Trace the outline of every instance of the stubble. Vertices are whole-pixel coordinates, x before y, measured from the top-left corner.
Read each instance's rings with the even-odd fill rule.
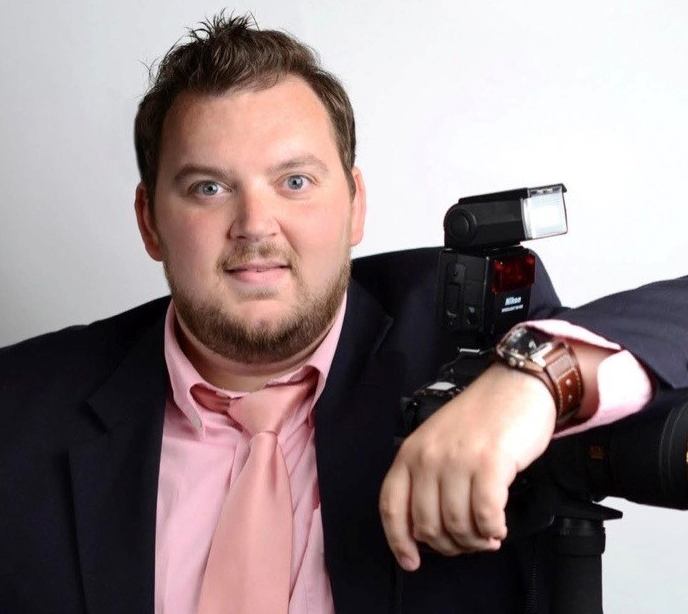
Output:
[[[283,361],[302,352],[321,336],[331,324],[340,305],[349,282],[351,268],[350,253],[346,254],[339,269],[319,294],[308,290],[293,259],[270,244],[251,247],[247,246],[220,260],[217,266],[218,275],[222,276],[230,268],[250,261],[257,256],[264,258],[278,257],[287,261],[295,282],[297,305],[279,321],[265,322],[250,326],[225,309],[219,300],[210,299],[200,300],[189,295],[177,281],[168,264],[168,257],[163,260],[165,274],[177,312],[196,339],[212,351],[228,359],[246,364],[266,364]],[[270,298],[270,290],[266,290],[261,297],[258,293],[251,298],[258,300]]]

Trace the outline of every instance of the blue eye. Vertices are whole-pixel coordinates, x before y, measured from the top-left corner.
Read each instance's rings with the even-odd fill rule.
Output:
[[[290,190],[301,190],[306,184],[308,180],[305,176],[301,175],[292,175],[287,178],[286,183]]]
[[[200,194],[204,196],[214,196],[218,194],[220,190],[220,186],[215,182],[207,181],[198,184],[194,186],[193,191]]]

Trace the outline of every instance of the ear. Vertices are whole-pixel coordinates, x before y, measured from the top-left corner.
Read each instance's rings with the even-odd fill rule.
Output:
[[[152,210],[152,204],[149,200],[146,188],[142,182],[137,185],[135,199],[135,207],[138,226],[146,251],[152,259],[159,261],[163,261],[163,253]]]
[[[350,246],[358,245],[362,240],[364,233],[364,227],[366,211],[366,193],[365,186],[361,172],[359,168],[355,166],[352,169],[352,174],[356,188],[355,194],[351,202],[351,223]]]

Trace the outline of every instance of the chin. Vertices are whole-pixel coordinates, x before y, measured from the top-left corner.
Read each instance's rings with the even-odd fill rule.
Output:
[[[272,302],[264,301],[248,305],[242,305],[240,309],[234,308],[229,308],[225,309],[225,313],[228,318],[247,330],[254,331],[267,331],[279,329],[285,322],[289,320],[292,310],[286,306]]]

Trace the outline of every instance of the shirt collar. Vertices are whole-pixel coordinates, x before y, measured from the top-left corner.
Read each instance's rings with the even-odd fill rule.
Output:
[[[178,342],[176,326],[176,312],[173,301],[170,301],[166,315],[164,338],[164,354],[170,381],[172,397],[175,403],[190,422],[200,437],[205,436],[205,426],[203,420],[203,414],[191,393],[191,388],[196,385],[200,385],[222,395],[234,398],[242,396],[247,393],[221,389],[204,380],[182,350]],[[316,388],[313,399],[313,407],[323,390],[328,376],[342,329],[347,298],[345,293],[332,326],[322,341],[304,365],[291,372],[269,381],[267,385],[302,380],[312,368],[318,372]],[[312,427],[313,421],[311,408],[308,419]]]

